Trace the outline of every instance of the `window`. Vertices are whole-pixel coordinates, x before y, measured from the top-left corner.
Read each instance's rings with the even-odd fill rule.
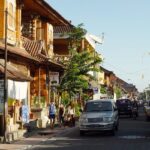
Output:
[[[106,102],[103,101],[99,102],[88,102],[85,107],[85,112],[93,112],[108,111],[112,111],[112,103],[110,102]]]

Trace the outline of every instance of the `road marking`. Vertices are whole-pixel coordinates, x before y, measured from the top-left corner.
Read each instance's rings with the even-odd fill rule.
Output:
[[[118,136],[118,138],[125,139],[150,139],[150,137],[144,136],[130,135],[126,135],[128,136]]]

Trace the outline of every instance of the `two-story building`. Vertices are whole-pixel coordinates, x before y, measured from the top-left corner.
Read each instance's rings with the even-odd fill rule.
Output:
[[[0,107],[0,116],[2,123],[5,118],[4,113],[4,92],[3,92],[5,68],[6,68],[5,62],[7,62],[8,100],[8,106],[5,111],[7,111],[9,115],[9,123],[7,127],[8,134],[10,132],[17,131],[19,127],[18,125],[18,121],[28,122],[30,117],[37,119],[45,115],[41,113],[37,114],[35,108],[32,112],[32,108],[39,107],[45,107],[53,97],[50,97],[51,85],[50,85],[54,77],[59,83],[59,77],[63,72],[64,66],[53,61],[53,27],[57,25],[61,25],[66,26],[71,24],[65,19],[56,11],[43,0],[40,1],[36,0],[0,0],[0,15],[1,19],[0,26],[0,71],[2,92],[1,96]],[[20,108],[23,110],[22,114],[18,113]],[[5,53],[7,49],[7,61],[5,55]],[[5,128],[3,123],[1,129]],[[39,108],[38,111],[42,111]]]

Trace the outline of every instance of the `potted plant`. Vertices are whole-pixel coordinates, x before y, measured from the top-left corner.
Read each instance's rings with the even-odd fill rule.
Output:
[[[34,102],[32,107],[31,110],[33,112],[38,112],[42,111],[42,107],[43,109],[46,105],[46,102],[45,97],[40,97],[40,100],[38,96],[35,96],[33,102]]]

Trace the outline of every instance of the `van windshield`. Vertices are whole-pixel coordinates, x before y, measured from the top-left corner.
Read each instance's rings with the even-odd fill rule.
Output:
[[[101,101],[103,102],[90,102],[86,103],[84,111],[87,112],[95,112],[108,111],[112,111],[112,106],[111,102],[105,102]]]

